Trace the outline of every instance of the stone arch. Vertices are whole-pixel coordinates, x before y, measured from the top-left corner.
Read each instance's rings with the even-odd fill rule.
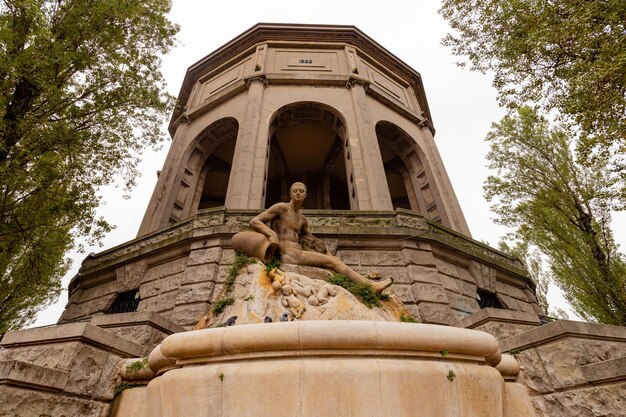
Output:
[[[281,107],[271,116],[268,139],[268,161],[265,179],[265,208],[277,202],[289,200],[289,186],[296,181],[304,182],[308,189],[308,197],[303,208],[316,209],[351,209],[354,199],[350,194],[354,180],[352,172],[345,120],[337,110],[325,104],[317,102],[296,102]]]
[[[438,192],[434,183],[431,179],[431,172],[424,154],[416,142],[409,134],[392,122],[382,120],[377,123],[375,128],[388,185],[394,208],[405,208],[422,213],[427,217],[438,222],[442,222],[442,217],[438,207]]]
[[[201,209],[223,206],[225,201],[239,126],[238,121],[230,116],[215,121],[200,132],[188,147],[183,157],[180,185],[176,197],[170,222],[175,222],[194,215]]]

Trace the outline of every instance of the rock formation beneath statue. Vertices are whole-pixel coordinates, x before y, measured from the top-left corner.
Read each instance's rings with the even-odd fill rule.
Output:
[[[221,295],[221,300],[227,300],[222,311],[217,312],[213,310],[201,320],[196,328],[215,327],[245,324],[300,320],[354,320],[399,321],[401,316],[407,316],[408,312],[404,308],[401,300],[390,289],[387,301],[380,301],[379,306],[368,307],[347,289],[327,282],[333,275],[330,271],[318,268],[293,265],[283,265],[268,272],[266,266],[259,262],[241,268],[228,292]]]

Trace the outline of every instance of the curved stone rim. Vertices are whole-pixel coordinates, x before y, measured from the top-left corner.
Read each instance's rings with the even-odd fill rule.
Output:
[[[445,355],[484,361],[493,366],[499,364],[501,356],[497,340],[491,335],[481,331],[436,325],[377,321],[352,321],[332,320],[330,321],[299,321],[265,324],[253,324],[193,331],[170,335],[159,346],[159,355],[171,361],[207,358],[211,360],[249,354],[258,354],[274,352],[300,352],[303,356],[308,351],[317,354],[324,351],[343,351],[365,355],[375,352],[379,354],[418,353]],[[150,366],[156,373],[161,366],[151,360]]]

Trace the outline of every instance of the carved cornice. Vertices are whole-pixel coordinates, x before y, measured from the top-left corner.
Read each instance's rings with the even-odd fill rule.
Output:
[[[246,88],[250,88],[251,85],[256,84],[261,84],[264,88],[268,86],[269,84],[267,77],[264,75],[255,75],[245,79],[246,87]]]
[[[427,120],[432,120],[421,77],[419,73],[354,26],[341,25],[278,24],[259,23],[229,42],[189,67],[178,97],[181,103],[187,102],[195,82],[208,72],[219,68],[238,56],[247,52],[252,53],[257,45],[263,43],[273,43],[277,42],[314,48],[315,44],[324,45],[351,45],[368,57],[379,63],[407,82],[415,91],[420,107],[425,112]],[[180,115],[180,109],[173,113],[170,130],[174,129],[174,122]]]
[[[354,76],[349,78],[346,84],[346,88],[351,89],[356,86],[362,86],[366,93],[368,90],[370,85],[369,81],[364,79],[355,77]]]

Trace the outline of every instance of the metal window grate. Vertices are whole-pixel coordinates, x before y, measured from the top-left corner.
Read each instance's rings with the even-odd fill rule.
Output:
[[[496,295],[480,289],[477,290],[478,296],[478,303],[481,309],[486,308],[494,308],[505,309],[501,303],[498,299]]]
[[[132,312],[136,311],[140,301],[139,289],[128,291],[117,294],[116,298],[107,310],[105,314],[114,314]]]

